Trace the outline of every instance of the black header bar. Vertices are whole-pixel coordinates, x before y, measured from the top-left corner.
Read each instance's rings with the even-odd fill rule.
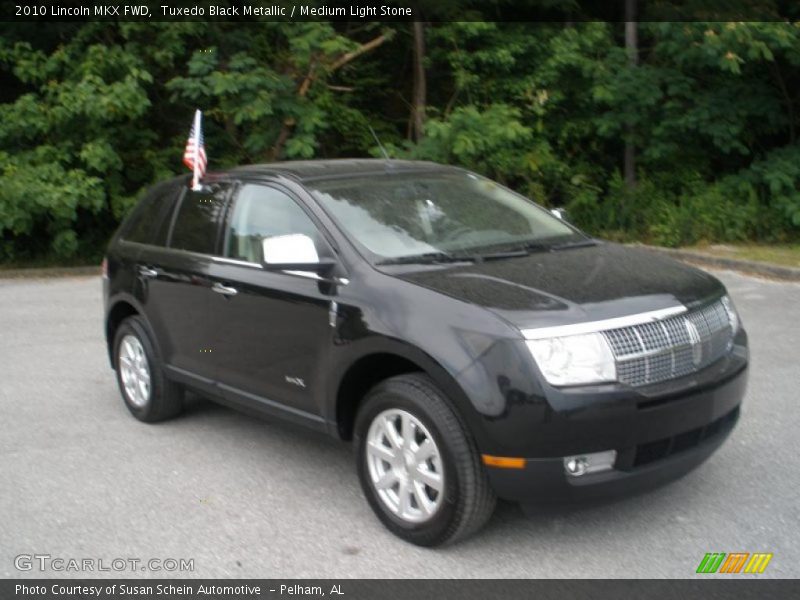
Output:
[[[414,21],[437,22],[458,21],[534,22],[625,21],[625,0],[380,0],[325,1],[245,0],[158,0],[100,1],[78,0],[0,0],[0,22],[132,21],[220,21],[245,22],[343,21],[352,22],[377,21],[395,22]],[[790,21],[800,19],[800,3],[796,0],[635,0],[636,20],[640,22],[649,21]]]

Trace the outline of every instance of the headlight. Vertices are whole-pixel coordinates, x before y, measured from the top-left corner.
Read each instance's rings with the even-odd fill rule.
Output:
[[[721,298],[721,302],[727,314],[731,327],[733,333],[735,334],[738,330],[740,326],[740,319],[733,303],[729,296],[726,295]]]
[[[616,365],[611,349],[602,334],[598,333],[585,334],[532,340],[527,340],[526,343],[544,376],[550,384],[559,386],[609,382],[616,380]]]

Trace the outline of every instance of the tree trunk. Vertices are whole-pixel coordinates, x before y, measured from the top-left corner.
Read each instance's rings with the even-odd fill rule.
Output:
[[[385,34],[381,34],[370,41],[362,44],[353,51],[345,53],[328,66],[328,72],[332,73],[364,54],[380,46],[390,38]],[[281,156],[283,149],[297,123],[293,117],[286,117],[283,122],[281,129],[272,147],[265,153],[265,157],[268,161],[277,160]],[[306,97],[317,75],[318,59],[312,59],[307,74],[299,85],[296,96],[301,100]]]
[[[423,131],[426,106],[426,94],[427,90],[426,73],[424,64],[425,52],[424,23],[414,21],[413,26],[413,59],[414,67],[413,88],[412,107],[409,130],[409,137],[416,142],[420,141],[423,135]]]
[[[638,63],[638,41],[636,17],[636,0],[625,0],[625,46],[629,57],[630,65],[634,68]],[[633,189],[636,185],[636,153],[632,138],[633,132],[632,128],[629,124],[626,129],[627,138],[625,142],[624,157],[624,178],[628,189]]]

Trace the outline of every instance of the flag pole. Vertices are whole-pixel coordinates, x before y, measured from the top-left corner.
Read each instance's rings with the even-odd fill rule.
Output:
[[[202,188],[199,182],[200,177],[199,172],[199,143],[201,136],[201,110],[196,109],[194,125],[195,136],[193,168],[193,180],[192,191],[200,191]]]

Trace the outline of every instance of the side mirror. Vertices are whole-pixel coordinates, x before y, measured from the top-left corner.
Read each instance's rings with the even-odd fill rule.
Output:
[[[319,273],[333,266],[335,261],[328,259],[320,259],[313,240],[309,236],[302,234],[291,234],[287,235],[269,237],[262,239],[262,245],[263,267],[268,270],[314,272]]]
[[[564,221],[568,221],[567,214],[567,209],[560,207],[550,209],[551,214],[557,218]]]

